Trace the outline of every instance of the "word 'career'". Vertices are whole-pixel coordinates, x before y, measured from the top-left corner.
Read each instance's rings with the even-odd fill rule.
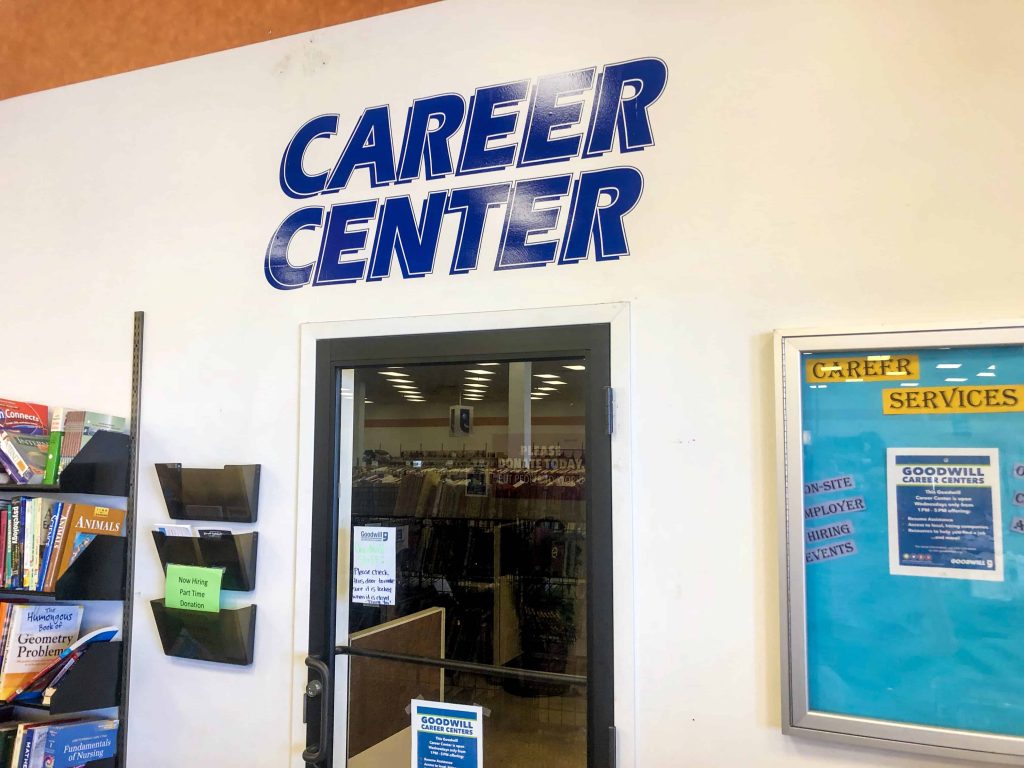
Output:
[[[616,149],[623,154],[655,146],[648,109],[664,91],[668,67],[658,58],[642,58],[605,66],[478,88],[468,100],[452,92],[414,100],[407,110],[399,152],[395,152],[392,116],[388,104],[363,110],[333,166],[313,168],[311,145],[322,155],[323,147],[316,144],[338,135],[340,115],[318,115],[300,127],[285,149],[280,166],[280,189],[292,199],[310,198],[346,189],[358,171],[365,171],[373,188],[544,165],[576,159],[599,158]],[[430,192],[416,204],[408,195],[301,208],[288,215],[272,236],[264,263],[267,282],[280,289],[381,280],[389,276],[395,256],[405,279],[433,274],[443,223],[457,219],[456,239],[449,274],[465,274],[478,268],[486,223],[496,211],[504,215],[493,269],[498,270],[580,262],[592,252],[599,262],[629,255],[623,218],[640,201],[644,176],[634,167],[622,166]],[[291,263],[288,246],[302,230],[320,230],[319,254],[304,264]],[[560,222],[560,199],[568,197],[566,222]],[[461,148],[453,158],[453,142]]]

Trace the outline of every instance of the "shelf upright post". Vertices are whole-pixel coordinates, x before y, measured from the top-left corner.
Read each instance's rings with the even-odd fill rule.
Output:
[[[134,314],[130,429],[130,450],[126,512],[124,527],[126,539],[124,593],[123,597],[122,632],[121,681],[117,757],[118,768],[128,765],[126,757],[133,605],[133,589],[136,529],[140,422],[141,406],[141,384],[143,353],[144,312],[137,310]]]

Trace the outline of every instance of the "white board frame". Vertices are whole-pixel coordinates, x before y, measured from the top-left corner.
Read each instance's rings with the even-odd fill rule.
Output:
[[[1010,765],[1024,765],[1024,738],[873,719],[810,710],[806,656],[806,589],[803,550],[804,539],[801,398],[801,354],[813,352],[851,352],[868,349],[876,351],[965,346],[1024,345],[1024,321],[1013,321],[991,325],[969,324],[915,326],[903,329],[868,329],[844,330],[808,329],[775,331],[774,340],[779,527],[782,695],[782,730],[785,734],[861,746],[872,746],[907,752]]]

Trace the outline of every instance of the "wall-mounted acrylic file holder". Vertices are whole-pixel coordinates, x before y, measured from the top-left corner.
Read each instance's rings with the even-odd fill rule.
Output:
[[[150,601],[165,654],[182,658],[237,665],[250,665],[253,661],[256,613],[256,604],[236,609],[222,609],[218,613],[172,609],[166,607],[163,599]]]
[[[221,469],[184,468],[179,464],[155,464],[158,476],[170,518],[181,520],[221,521],[253,523],[257,521],[260,470],[260,465],[226,465]]]
[[[153,537],[165,572],[169,563],[205,567],[224,568],[221,589],[235,591],[252,591],[255,587],[258,533],[254,532],[242,534],[226,534],[214,537],[169,536],[159,531],[153,531]]]

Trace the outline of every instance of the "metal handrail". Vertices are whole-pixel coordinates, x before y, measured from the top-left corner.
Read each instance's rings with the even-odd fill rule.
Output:
[[[379,651],[348,646],[336,646],[335,654],[398,662],[415,665],[449,669],[483,675],[527,681],[576,685],[585,687],[588,682],[588,677],[535,670],[519,669],[469,662]]]

